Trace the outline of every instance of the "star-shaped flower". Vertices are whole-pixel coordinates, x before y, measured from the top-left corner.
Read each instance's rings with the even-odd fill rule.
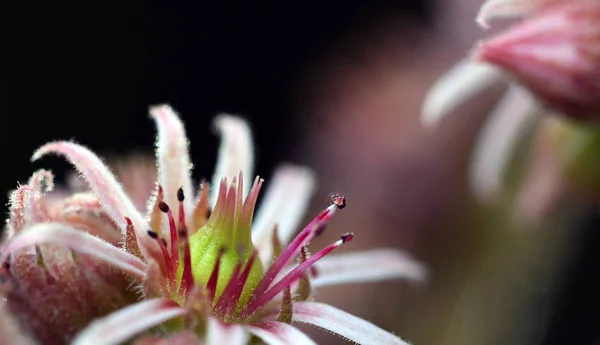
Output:
[[[251,132],[243,120],[229,116],[219,116],[215,123],[223,138],[211,192],[204,181],[194,195],[186,133],[182,122],[169,106],[158,106],[150,110],[158,128],[157,149],[158,182],[155,192],[149,200],[146,214],[141,213],[102,160],[87,148],[71,142],[55,142],[46,144],[33,154],[34,161],[50,153],[61,154],[75,166],[88,183],[101,208],[99,215],[108,217],[102,225],[118,227],[120,244],[111,243],[79,228],[76,224],[57,221],[52,217],[20,224],[30,213],[21,208],[9,220],[13,232],[0,253],[1,262],[10,262],[23,250],[49,244],[66,246],[76,253],[92,257],[125,273],[143,292],[143,300],[96,320],[73,340],[73,344],[118,344],[152,328],[156,336],[138,339],[139,344],[173,343],[188,344],[242,344],[259,339],[269,344],[310,344],[315,343],[291,324],[295,322],[313,324],[361,344],[406,344],[401,339],[368,322],[329,305],[312,301],[311,289],[321,286],[396,278],[423,280],[426,272],[420,264],[395,249],[382,249],[323,258],[329,253],[355,237],[350,232],[311,256],[306,248],[309,242],[324,231],[326,224],[336,211],[346,206],[346,199],[337,193],[331,196],[332,203],[290,241],[307,205],[315,184],[312,174],[305,168],[288,165],[279,168],[255,219],[253,213],[263,181],[257,177],[252,184],[244,184],[244,177],[250,176],[253,164]]]

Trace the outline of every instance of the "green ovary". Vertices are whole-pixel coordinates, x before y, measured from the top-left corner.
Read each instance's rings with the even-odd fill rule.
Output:
[[[221,260],[215,298],[216,303],[229,282],[237,264],[242,263],[241,271],[243,271],[254,250],[252,244],[244,244],[242,248],[238,248],[238,244],[231,245],[230,238],[226,238],[222,229],[216,229],[214,225],[209,222],[192,235],[189,240],[191,253],[192,271],[196,283],[206,287],[215,266],[220,251],[224,249]],[[254,261],[250,273],[243,290],[238,306],[238,310],[247,303],[253,291],[261,280],[264,271],[261,263],[258,257]]]
[[[567,134],[563,136],[562,155],[562,160],[565,177],[572,183],[584,190],[592,191],[600,191],[600,126],[585,126],[577,124],[564,129]]]

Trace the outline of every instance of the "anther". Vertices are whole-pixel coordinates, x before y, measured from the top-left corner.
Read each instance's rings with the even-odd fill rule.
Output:
[[[180,187],[177,192],[177,198],[179,202],[185,201],[184,200],[184,193],[182,187]]]
[[[169,210],[169,206],[164,202],[160,202],[158,206],[159,206],[159,208],[163,213],[167,213]]]
[[[352,241],[354,237],[354,233],[348,233],[341,235],[341,239],[343,243],[346,243]]]
[[[330,196],[331,202],[336,205],[338,209],[342,209],[346,207],[346,199],[343,195],[335,193]]]
[[[155,232],[151,230],[148,230],[147,232],[150,237],[154,239],[156,239],[158,236],[159,235]]]

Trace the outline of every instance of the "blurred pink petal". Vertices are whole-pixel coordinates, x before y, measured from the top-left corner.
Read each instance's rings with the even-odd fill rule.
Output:
[[[240,170],[246,178],[251,177],[253,172],[254,159],[252,138],[250,129],[246,121],[240,118],[224,114],[220,114],[213,122],[217,130],[222,137],[218,155],[218,159],[212,182],[212,189],[210,207],[214,208],[217,198],[219,185],[222,178],[226,177],[231,181],[232,177],[237,177]],[[245,198],[249,190],[250,184],[246,183],[244,187],[243,196]]]
[[[398,337],[380,328],[365,320],[326,304],[314,302],[295,302],[293,305],[293,321],[311,324],[337,334],[349,340],[360,344],[379,345],[410,345]]]
[[[193,195],[191,176],[190,170],[191,164],[188,149],[189,144],[183,123],[179,117],[169,105],[162,105],[150,108],[150,113],[156,124],[158,131],[156,147],[157,162],[159,170],[159,185],[162,186],[164,194],[164,201],[169,205],[178,205],[177,194],[178,189],[181,187],[186,195]],[[193,198],[186,198],[184,201],[185,212],[190,215],[193,210]]]
[[[537,107],[534,97],[524,88],[517,86],[511,86],[500,102],[489,116],[478,135],[471,161],[469,181],[471,189],[479,200],[489,204],[498,200],[499,194],[502,189],[504,174],[515,147],[534,123]]]
[[[246,329],[269,345],[316,345],[316,343],[298,329],[290,325],[281,322],[273,321],[262,321],[258,323],[246,326]]]
[[[118,345],[139,333],[173,318],[184,314],[185,310],[176,303],[170,300],[164,299],[153,299],[141,302],[120,310],[95,321],[78,335],[74,340],[72,345]]]
[[[53,243],[67,246],[78,252],[91,255],[120,269],[124,272],[128,273],[141,280],[145,274],[146,264],[134,256],[98,238],[64,224],[56,223],[39,223],[29,228],[25,231],[11,239],[2,249],[0,256],[0,262],[4,262],[9,255],[20,249],[37,245]]]
[[[407,279],[417,281],[424,281],[427,277],[427,271],[423,264],[411,258],[406,254],[398,250],[392,249],[376,249],[370,250],[333,255],[325,257],[316,264],[317,276],[310,281],[314,287],[353,283],[371,282],[384,280],[397,279]]]
[[[287,243],[295,232],[307,209],[309,201],[313,194],[316,186],[316,181],[312,172],[307,168],[291,165],[283,165],[277,169],[258,210],[252,228],[253,243],[258,247],[263,264],[270,265],[273,253],[273,244],[272,239],[274,227],[278,225],[278,235],[282,243]]]

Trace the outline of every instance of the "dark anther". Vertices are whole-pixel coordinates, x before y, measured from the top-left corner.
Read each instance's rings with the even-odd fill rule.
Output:
[[[342,209],[346,207],[346,199],[343,195],[339,194],[332,194],[330,197],[332,203],[336,205],[339,208],[337,209]]]
[[[341,235],[341,239],[343,242],[344,243],[352,241],[353,237],[354,239],[354,234],[352,233],[348,233]]]
[[[182,187],[180,187],[177,192],[177,198],[179,202],[185,201],[184,200],[184,193]]]
[[[148,230],[147,232],[150,237],[154,239],[156,239],[158,236],[159,235],[155,232],[151,230]]]
[[[167,245],[167,241],[163,238],[161,238],[162,241],[164,246],[166,247]]]
[[[160,202],[158,206],[159,206],[159,208],[162,212],[167,213],[169,210],[169,206],[164,202]]]
[[[187,238],[187,231],[184,229],[180,229],[178,232],[179,237],[182,238]]]

